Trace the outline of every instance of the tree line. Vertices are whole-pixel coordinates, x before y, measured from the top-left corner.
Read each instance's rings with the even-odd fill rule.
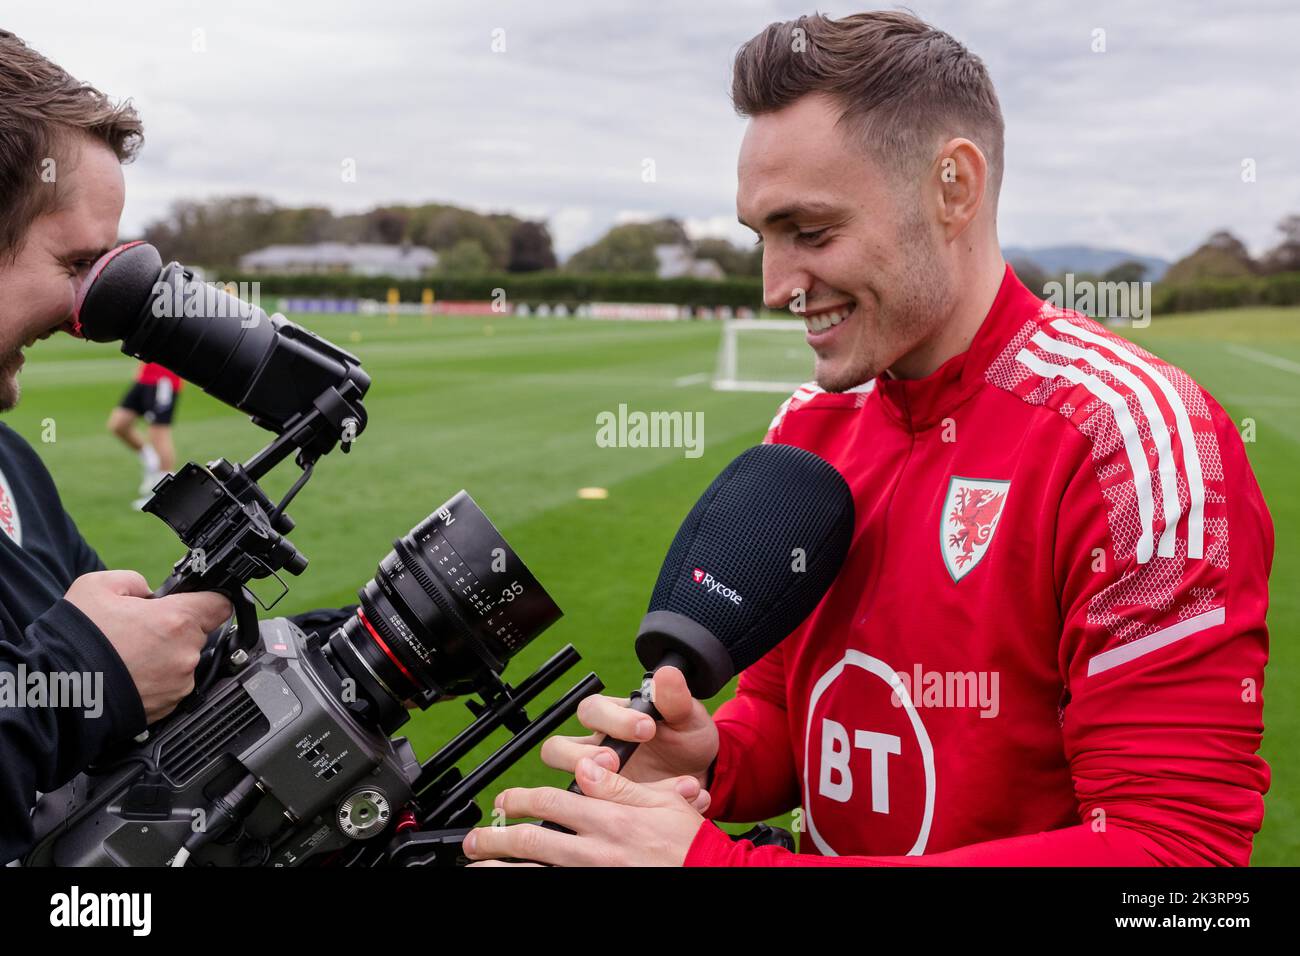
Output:
[[[1269,277],[1300,272],[1300,214],[1288,214],[1276,225],[1282,239],[1258,258],[1254,258],[1242,241],[1226,229],[1216,230],[1195,250],[1172,264],[1160,280],[1165,286],[1180,286],[1236,280],[1265,279]],[[1100,275],[1089,275],[1085,278],[1114,282],[1134,282],[1146,279],[1147,266],[1136,260],[1128,260],[1117,264]],[[1063,276],[1049,274],[1029,260],[1013,259],[1011,264],[1027,287],[1038,290],[1051,281],[1063,281]]]
[[[482,213],[443,203],[383,206],[361,213],[339,215],[324,207],[284,207],[257,195],[174,202],[167,215],[147,226],[143,238],[158,247],[164,258],[209,268],[227,276],[236,270],[240,256],[271,244],[307,244],[326,241],[421,245],[439,253],[438,275],[469,280],[523,273],[553,274],[557,281],[535,291],[569,298],[586,289],[580,282],[582,276],[604,276],[614,283],[604,293],[650,295],[646,280],[655,277],[658,263],[654,247],[666,244],[686,246],[696,259],[716,261],[727,278],[717,289],[706,282],[690,286],[690,303],[704,305],[760,304],[763,252],[756,246],[739,247],[721,238],[690,239],[681,221],[674,218],[615,225],[559,267],[547,225],[505,213]],[[1228,229],[1217,230],[1192,252],[1173,264],[1158,284],[1155,312],[1254,304],[1293,304],[1300,300],[1300,214],[1290,214],[1279,222],[1280,241],[1256,259]],[[1139,261],[1125,261],[1098,275],[1076,272],[1074,277],[1112,282],[1143,282],[1147,268]],[[1063,276],[1048,274],[1031,262],[1011,260],[1022,282],[1037,292]],[[336,293],[353,285],[341,279]],[[635,288],[619,285],[624,279]]]
[[[145,227],[143,238],[158,248],[163,257],[227,273],[237,267],[240,256],[272,244],[312,244],[322,242],[409,244],[431,248],[439,254],[439,272],[446,275],[474,275],[544,271],[559,268],[550,233],[545,223],[525,220],[508,213],[482,213],[443,203],[383,206],[361,213],[339,215],[324,207],[285,207],[256,195],[173,202],[166,215]],[[679,220],[667,218],[656,221],[616,225],[593,243],[575,253],[564,266],[566,273],[652,275],[657,272],[656,244],[683,244],[699,259],[713,259],[728,277],[761,277],[761,253],[715,238],[691,241]]]
[[[311,244],[321,242],[408,244],[432,248],[439,254],[440,270],[448,273],[527,272],[554,269],[557,263],[546,224],[527,220],[505,213],[481,213],[446,204],[399,205],[379,207],[362,213],[339,215],[324,207],[283,207],[261,196],[239,196],[174,202],[165,216],[147,225],[143,238],[158,248],[164,258],[224,271],[235,269],[242,255],[273,244]]]

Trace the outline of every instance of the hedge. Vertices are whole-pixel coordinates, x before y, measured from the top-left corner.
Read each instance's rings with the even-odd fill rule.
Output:
[[[1152,312],[1156,314],[1199,311],[1261,305],[1272,306],[1300,305],[1300,271],[1266,276],[1226,279],[1209,279],[1176,284],[1158,283],[1153,288]]]
[[[652,275],[572,274],[557,271],[473,276],[435,276],[420,280],[348,275],[291,275],[219,274],[213,278],[231,282],[259,282],[263,296],[312,296],[385,300],[390,288],[397,288],[403,302],[419,302],[424,288],[432,288],[437,301],[486,301],[494,298],[494,290],[503,289],[508,301],[515,304],[565,304],[571,307],[590,302],[666,303],[682,305],[716,307],[720,306],[760,308],[762,304],[762,281],[756,278],[731,278],[720,280],[689,278],[660,279]]]
[[[466,276],[437,276],[417,280],[351,275],[276,275],[228,274],[217,276],[223,281],[260,282],[262,295],[373,299],[384,301],[390,288],[397,288],[403,302],[419,302],[424,288],[432,288],[438,301],[485,301],[493,299],[495,290],[504,289],[507,300],[514,304],[564,304],[571,308],[590,302],[666,303],[688,306],[762,308],[762,281],[757,278],[729,278],[721,280],[690,278],[660,279],[651,275],[603,274],[583,275],[549,271],[545,272]],[[1176,284],[1157,282],[1152,289],[1152,313],[1163,314],[1258,305],[1300,305],[1300,271],[1257,277],[1203,280]]]

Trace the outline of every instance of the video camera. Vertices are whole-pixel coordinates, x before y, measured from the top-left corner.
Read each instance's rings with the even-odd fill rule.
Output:
[[[247,462],[190,463],[159,482],[144,509],[168,523],[188,549],[155,595],[213,589],[232,599],[234,619],[211,636],[196,673],[196,689],[172,714],[59,790],[42,797],[32,815],[38,841],[23,861],[27,865],[159,866],[163,865],[384,866],[450,865],[459,861],[462,836],[482,817],[474,797],[574,714],[581,699],[604,688],[594,673],[586,676],[533,719],[525,709],[581,658],[568,644],[516,687],[501,679],[508,661],[563,614],[470,496],[462,490],[395,542],[352,608],[340,609],[323,629],[304,627],[285,617],[258,621],[251,581],[303,572],[308,561],[286,537],[294,526],[285,509],[310,477],[317,460],[338,445],[347,453],[368,422],[362,401],[371,383],[356,357],[303,328],[205,283],[143,242],[110,251],[93,269],[75,306],[75,332],[96,341],[122,341],[122,352],[167,366],[278,436]],[[463,695],[474,721],[421,764],[406,739],[390,737],[416,709]],[[292,454],[303,473],[275,505],[257,480]],[[467,775],[455,765],[502,726],[513,736]]]

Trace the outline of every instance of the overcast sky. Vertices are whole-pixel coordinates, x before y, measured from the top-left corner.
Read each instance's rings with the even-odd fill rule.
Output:
[[[381,203],[440,201],[546,219],[562,256],[571,253],[618,221],[674,214],[696,234],[747,235],[735,222],[735,156],[745,123],[731,112],[727,94],[731,58],[739,45],[769,22],[813,11],[812,4],[771,0],[545,0],[310,0],[131,0],[124,2],[2,0],[0,25],[107,94],[134,99],[146,124],[147,147],[129,171],[123,235],[135,234],[176,199],[251,192],[288,204],[320,204],[353,212]],[[997,88],[1007,124],[1007,164],[999,217],[1002,244],[1035,246],[1076,242],[1174,258],[1197,246],[1214,228],[1230,227],[1257,253],[1275,241],[1274,226],[1285,212],[1300,212],[1300,6],[1292,0],[1245,2],[951,2],[911,3],[911,10],[959,39],[986,61]],[[838,16],[870,6],[831,2],[821,11]],[[343,182],[343,162],[356,160],[355,182]],[[1255,182],[1242,182],[1242,163],[1255,163]],[[646,159],[654,161],[655,182],[642,181]],[[1105,30],[1105,52],[1093,52],[1097,29]]]

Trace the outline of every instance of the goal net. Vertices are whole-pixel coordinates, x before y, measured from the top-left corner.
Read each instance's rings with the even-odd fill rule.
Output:
[[[714,390],[769,392],[789,394],[813,377],[813,354],[802,339],[807,327],[801,320],[761,319],[722,319],[722,334],[713,386]]]

